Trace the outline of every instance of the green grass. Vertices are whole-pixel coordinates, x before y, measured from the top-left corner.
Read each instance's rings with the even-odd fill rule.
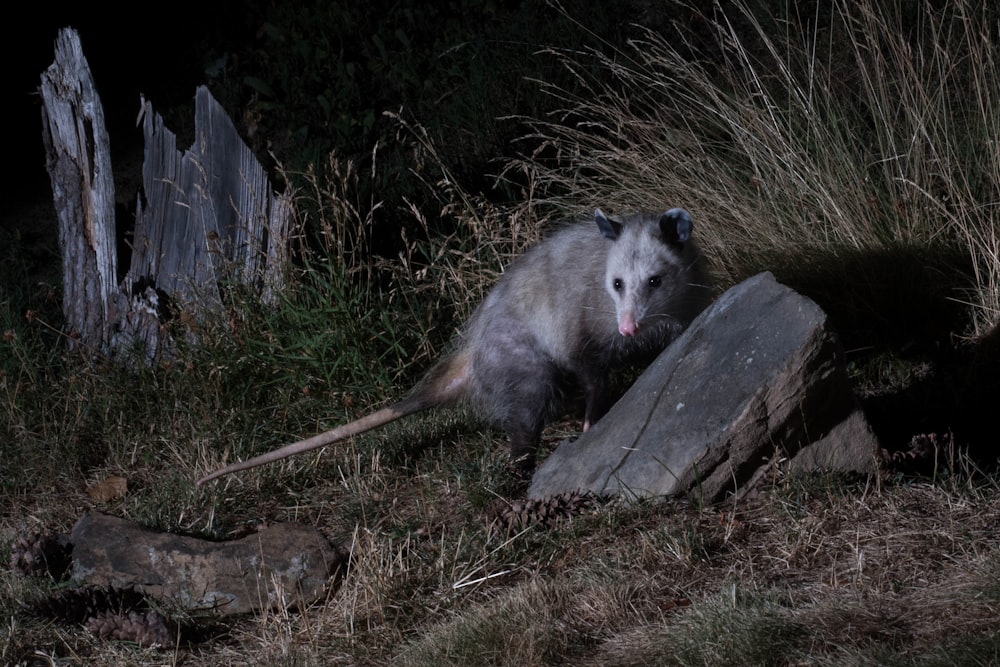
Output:
[[[852,356],[852,377],[864,397],[907,391],[931,378],[943,393],[970,396],[962,375],[925,351],[986,332],[997,323],[999,265],[994,223],[1000,130],[992,31],[997,19],[962,1],[937,14],[920,5],[834,2],[824,15],[768,17],[737,4],[728,16],[701,17],[688,6],[673,32],[600,49],[552,50],[547,56],[577,78],[541,88],[557,96],[562,112],[532,118],[531,152],[506,162],[505,177],[524,197],[504,206],[465,189],[440,152],[457,150],[399,115],[386,115],[413,149],[422,204],[396,210],[399,255],[378,256],[381,206],[362,182],[382,166],[377,149],[364,164],[331,155],[321,169],[297,175],[296,265],[278,302],[270,306],[236,288],[228,289],[226,318],[199,324],[197,338],[152,368],[126,367],[63,351],[57,292],[43,266],[53,251],[29,237],[10,234],[0,240],[0,508],[0,557],[8,557],[18,536],[69,529],[82,512],[101,510],[167,530],[226,540],[268,520],[313,524],[351,555],[349,570],[326,599],[304,610],[278,609],[228,622],[213,637],[164,652],[99,640],[81,628],[56,625],[22,612],[21,604],[60,585],[0,571],[0,664],[564,665],[735,664],[895,665],[992,664],[998,654],[1000,475],[966,454],[966,441],[947,448],[927,475],[778,477],[753,500],[704,508],[679,500],[605,505],[550,530],[490,531],[491,510],[511,495],[504,438],[459,411],[417,416],[335,447],[195,487],[194,480],[218,466],[320,431],[399,397],[437,357],[505,264],[535,240],[550,219],[593,209],[689,207],[721,288],[764,268],[818,299],[853,343],[878,353]],[[129,479],[125,496],[98,503],[86,489],[115,474]],[[545,432],[545,449],[579,427],[564,421]],[[915,413],[933,409],[929,400],[911,406]],[[898,424],[911,437],[917,424]]]

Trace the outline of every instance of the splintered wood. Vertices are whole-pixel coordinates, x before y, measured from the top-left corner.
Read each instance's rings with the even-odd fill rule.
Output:
[[[137,195],[135,226],[125,257],[118,255],[110,147],[102,107],[76,31],[63,29],[57,38],[55,62],[42,74],[43,137],[56,208],[63,259],[64,313],[70,345],[110,356],[125,350],[141,350],[145,363],[170,355],[173,341],[163,326],[171,317],[194,323],[225,312],[220,285],[233,282],[252,287],[266,302],[280,289],[286,264],[291,198],[273,193],[263,167],[240,138],[232,122],[204,86],[196,90],[195,143],[183,153],[176,148],[176,138],[146,99],[141,100],[140,120],[145,143],[141,193]],[[130,265],[119,281],[119,260]]]

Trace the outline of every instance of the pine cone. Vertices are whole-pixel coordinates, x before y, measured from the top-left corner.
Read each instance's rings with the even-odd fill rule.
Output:
[[[141,594],[136,591],[110,588],[82,587],[61,591],[34,601],[27,606],[30,611],[38,616],[67,623],[78,624],[85,623],[88,619],[105,612],[122,613],[138,609],[145,609],[147,605]]]
[[[43,576],[48,575],[58,582],[66,575],[70,567],[72,546],[64,535],[34,533],[30,535],[18,537],[14,543],[11,557],[10,566],[12,571],[25,576]]]
[[[510,534],[532,527],[547,529],[551,528],[575,515],[596,508],[598,501],[597,497],[589,492],[572,491],[540,499],[527,499],[510,502],[501,501],[491,508],[490,515],[491,532]]]
[[[127,613],[119,612],[102,612],[88,619],[84,627],[99,637],[105,639],[132,641],[142,646],[153,646],[168,647],[173,646],[174,642],[173,634],[162,615],[154,610],[139,611],[134,610]]]

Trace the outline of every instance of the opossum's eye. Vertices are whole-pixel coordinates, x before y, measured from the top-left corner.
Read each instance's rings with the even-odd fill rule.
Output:
[[[620,292],[623,287],[623,281],[619,278],[615,278],[612,283],[613,288],[616,292]]]
[[[662,276],[654,276],[649,278],[648,285],[653,288],[658,288],[662,283]]]

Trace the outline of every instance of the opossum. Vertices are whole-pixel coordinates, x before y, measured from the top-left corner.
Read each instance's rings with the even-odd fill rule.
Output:
[[[592,219],[564,226],[514,260],[470,318],[451,352],[436,363],[403,400],[342,426],[218,470],[198,480],[198,486],[216,478],[331,444],[427,409],[465,403],[505,430],[516,470],[531,471],[543,427],[556,416],[569,389],[582,389],[584,404],[583,427],[585,431],[606,411],[606,385],[609,369],[661,350],[681,333],[709,300],[702,257],[691,238],[693,223],[688,211],[675,207],[659,215],[634,214],[624,218],[608,217],[598,208]]]

